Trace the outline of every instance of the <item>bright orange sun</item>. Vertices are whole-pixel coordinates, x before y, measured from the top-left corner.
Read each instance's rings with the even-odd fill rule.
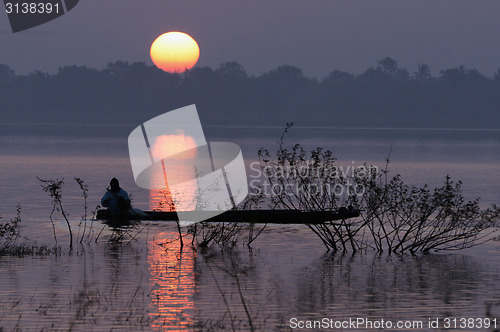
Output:
[[[187,34],[180,32],[169,32],[161,35],[152,43],[150,51],[151,58],[154,64],[159,68],[170,73],[179,73],[191,68],[196,64],[199,58],[200,51],[198,45],[194,39]]]

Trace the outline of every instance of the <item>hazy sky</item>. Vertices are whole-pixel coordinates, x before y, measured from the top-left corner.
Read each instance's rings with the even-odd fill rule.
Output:
[[[359,73],[386,56],[394,58],[411,72],[421,63],[427,63],[435,75],[440,70],[460,65],[476,68],[489,77],[500,67],[500,1],[451,0],[447,1],[427,0],[410,1],[398,0],[357,1],[311,0],[258,0],[246,1],[224,0],[183,1],[155,0],[81,0],[77,7],[65,15],[44,25],[16,34],[11,33],[6,13],[0,13],[0,61],[22,74],[35,70],[54,72],[60,67],[73,64],[99,68],[115,60],[151,62],[149,55],[150,45],[159,34],[174,30],[189,33],[199,44],[201,53],[198,66],[216,67],[226,61],[236,61],[243,65],[250,74],[259,74],[283,64],[297,65],[309,76],[323,77],[335,69]]]

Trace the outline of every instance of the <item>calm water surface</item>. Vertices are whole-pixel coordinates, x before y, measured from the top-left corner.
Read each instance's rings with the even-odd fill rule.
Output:
[[[0,257],[0,329],[29,331],[78,330],[84,331],[133,330],[211,330],[224,329],[247,330],[288,330],[292,319],[319,320],[325,317],[337,320],[364,318],[372,320],[407,320],[422,321],[427,330],[428,319],[451,317],[500,318],[500,242],[494,241],[464,251],[412,256],[377,254],[370,251],[356,254],[330,254],[310,230],[302,226],[269,226],[253,244],[251,251],[239,244],[233,249],[194,250],[189,246],[180,251],[176,227],[166,223],[142,223],[119,243],[112,241],[117,235],[96,222],[86,231],[90,238],[69,253],[66,225],[58,216],[55,224],[58,243],[64,249],[62,254],[43,257]],[[53,229],[49,219],[51,208],[50,198],[42,190],[36,178],[64,178],[63,203],[68,212],[76,234],[82,235],[83,227],[78,228],[83,212],[81,193],[73,177],[81,177],[89,186],[89,211],[97,205],[111,177],[116,176],[132,195],[136,208],[150,208],[151,194],[135,186],[129,164],[126,139],[76,139],[13,137],[0,137],[0,213],[5,220],[13,217],[17,203],[22,205],[22,235],[41,244],[54,245]],[[341,164],[350,165],[367,162],[384,167],[386,157],[390,153],[390,170],[401,173],[409,183],[439,185],[447,173],[464,181],[464,194],[470,198],[481,196],[484,205],[499,203],[500,191],[500,136],[498,132],[401,131],[329,130],[317,129],[298,129],[289,136],[290,143],[300,142],[309,147],[319,145],[333,149]],[[240,135],[231,140],[241,145],[248,164],[255,160],[258,147],[274,145],[272,135],[257,138]],[[214,131],[209,140],[225,140]]]

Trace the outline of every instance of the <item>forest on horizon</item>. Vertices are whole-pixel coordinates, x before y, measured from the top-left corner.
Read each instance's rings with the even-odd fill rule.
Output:
[[[123,128],[123,133],[128,133],[139,124],[165,112],[191,104],[196,104],[202,124],[214,126],[282,126],[289,121],[301,126],[420,128],[459,128],[500,129],[500,69],[491,77],[486,77],[477,70],[460,66],[440,71],[439,76],[432,76],[428,65],[420,64],[414,73],[399,67],[396,60],[386,57],[358,75],[336,70],[322,79],[308,78],[299,67],[284,65],[257,76],[250,76],[241,65],[235,62],[227,62],[214,69],[207,67],[198,67],[181,74],[170,74],[143,63],[114,62],[101,69],[94,69],[83,66],[64,66],[54,74],[35,71],[26,75],[18,75],[5,64],[0,64],[0,113],[3,125],[66,124],[117,126]]]

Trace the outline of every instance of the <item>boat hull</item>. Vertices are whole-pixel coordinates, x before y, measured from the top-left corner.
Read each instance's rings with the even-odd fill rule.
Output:
[[[253,223],[293,224],[315,224],[351,218],[359,216],[359,211],[352,209],[342,208],[335,211],[308,211],[286,210],[232,210],[226,211],[214,217],[204,220],[204,222],[230,222]],[[99,220],[123,219],[149,221],[170,221],[174,222],[179,220],[176,212],[150,211],[145,211],[140,215],[130,215],[116,216],[112,217],[107,210],[98,210],[96,217]],[[189,212],[183,212],[184,215],[189,219]],[[200,213],[193,210],[193,216]]]

